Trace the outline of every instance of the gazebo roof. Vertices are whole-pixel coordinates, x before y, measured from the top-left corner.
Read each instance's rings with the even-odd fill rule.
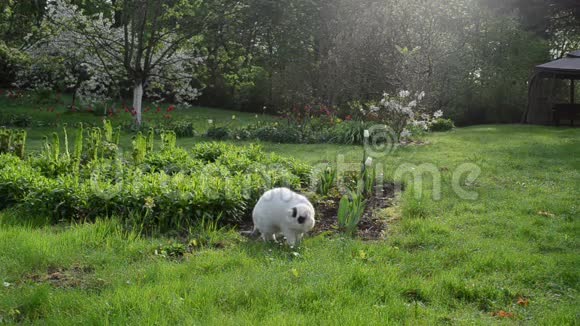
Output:
[[[540,65],[536,66],[536,71],[538,72],[558,74],[569,76],[580,76],[580,50],[579,50],[568,53],[566,57],[553,61]]]

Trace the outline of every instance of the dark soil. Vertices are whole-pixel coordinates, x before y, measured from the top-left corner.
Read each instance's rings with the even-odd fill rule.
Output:
[[[32,274],[27,276],[26,279],[37,283],[47,283],[57,288],[70,288],[93,289],[101,288],[104,284],[104,281],[94,277],[94,268],[90,266],[80,266],[76,265],[69,268],[57,267],[49,267],[46,274]]]

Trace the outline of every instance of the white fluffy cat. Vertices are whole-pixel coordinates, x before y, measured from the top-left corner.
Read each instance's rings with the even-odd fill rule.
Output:
[[[281,233],[285,236],[288,244],[294,246],[302,239],[303,235],[314,227],[315,221],[314,217],[315,215],[314,207],[306,197],[294,192],[287,188],[274,188],[264,193],[259,200],[253,210],[252,214],[254,226],[253,234],[257,236],[257,231],[265,241],[276,240],[276,234]]]

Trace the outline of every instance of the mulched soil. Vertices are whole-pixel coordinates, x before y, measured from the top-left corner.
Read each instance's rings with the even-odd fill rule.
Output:
[[[367,199],[367,205],[362,218],[358,225],[357,236],[363,240],[375,240],[384,238],[387,227],[386,221],[376,216],[377,210],[383,209],[391,206],[395,197],[396,185],[392,183],[385,183],[379,191],[375,190],[375,194]],[[338,233],[340,231],[338,226],[337,215],[340,197],[329,198],[313,203],[316,211],[316,223],[314,228],[310,233],[313,235]],[[252,230],[253,226],[251,220],[240,223],[239,230]]]
[[[360,239],[367,240],[375,240],[384,238],[387,227],[386,221],[376,216],[376,211],[391,206],[395,197],[396,184],[391,183],[385,183],[379,191],[375,190],[375,194],[367,199],[367,205],[362,217],[358,225],[357,235]],[[311,233],[315,235],[323,233],[335,233],[339,231],[337,215],[340,197],[337,197],[315,203],[316,215],[317,216],[315,228]]]

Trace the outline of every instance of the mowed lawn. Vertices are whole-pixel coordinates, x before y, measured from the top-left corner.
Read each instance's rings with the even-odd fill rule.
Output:
[[[401,164],[434,164],[442,174],[441,200],[433,200],[430,182],[424,185],[424,195],[418,199],[412,190],[405,191],[395,206],[381,213],[390,222],[386,240],[368,242],[337,236],[320,235],[306,239],[297,251],[276,245],[243,239],[232,230],[208,231],[203,235],[220,242],[219,248],[201,248],[178,260],[156,255],[156,249],[175,240],[169,236],[145,237],[124,230],[111,218],[90,224],[42,225],[37,218],[13,210],[0,212],[0,321],[45,324],[183,324],[216,325],[421,324],[523,324],[574,325],[580,322],[578,293],[580,272],[580,129],[510,125],[470,127],[426,136],[427,145],[402,147],[379,160],[383,165],[388,179]],[[263,144],[266,150],[297,157],[312,163],[335,160],[338,154],[346,155],[346,161],[359,162],[363,150],[358,146]],[[474,163],[482,170],[478,180],[463,187],[478,194],[475,200],[461,199],[452,189],[452,177],[456,167],[464,163]],[[193,138],[179,140],[184,147],[202,139]],[[31,133],[33,143],[41,138],[38,131]]]

